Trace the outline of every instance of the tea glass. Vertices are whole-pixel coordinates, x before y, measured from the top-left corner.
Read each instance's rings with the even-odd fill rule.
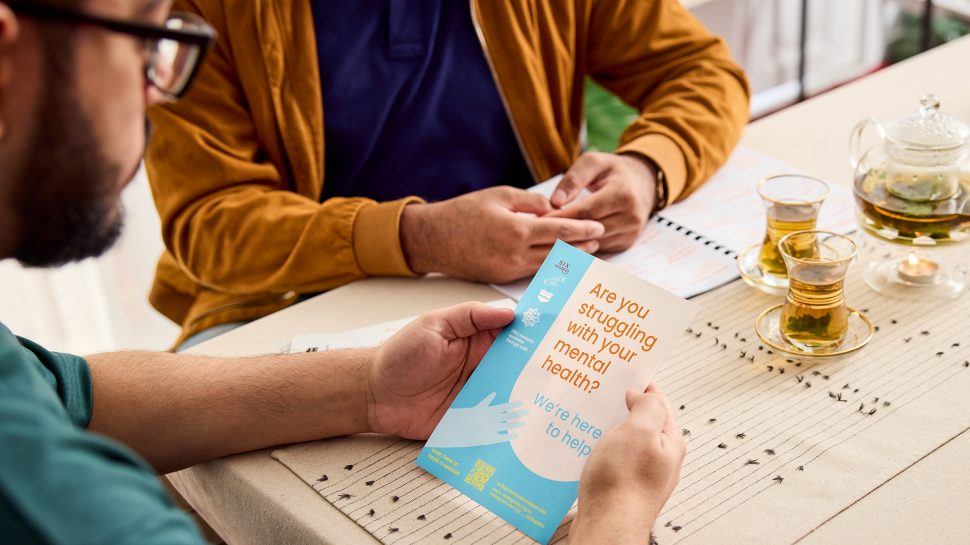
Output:
[[[760,247],[752,246],[739,256],[738,263],[743,277],[748,284],[770,294],[783,295],[787,290],[789,280],[785,261],[778,248],[778,244],[785,235],[798,231],[815,229],[820,208],[829,192],[828,184],[816,178],[802,175],[786,174],[766,178],[758,184],[758,193],[764,205],[766,216],[766,232]]]
[[[807,230],[788,234],[779,241],[778,247],[788,271],[789,285],[779,324],[782,338],[802,350],[810,351],[837,347],[845,338],[848,331],[849,313],[845,300],[844,283],[849,264],[856,255],[856,246],[852,238],[828,231]]]

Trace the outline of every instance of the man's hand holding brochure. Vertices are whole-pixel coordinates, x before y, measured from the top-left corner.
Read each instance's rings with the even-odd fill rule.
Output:
[[[541,543],[547,542],[579,494],[580,512],[576,532],[596,532],[598,542],[604,542],[604,521],[622,522],[616,531],[645,538],[657,513],[676,483],[685,448],[668,403],[655,385],[648,387],[655,373],[695,314],[695,305],[560,241],[544,262],[516,308],[514,321],[499,332],[418,456],[418,464]],[[482,346],[476,343],[472,360],[481,354]]]
[[[686,452],[686,445],[670,403],[656,384],[651,384],[644,394],[631,390],[626,393],[626,404],[630,411],[629,416],[620,424],[605,434],[593,451],[580,479],[579,496],[580,509],[569,536],[574,544],[597,543],[610,544],[643,543],[660,511],[672,493],[679,479],[681,466]]]

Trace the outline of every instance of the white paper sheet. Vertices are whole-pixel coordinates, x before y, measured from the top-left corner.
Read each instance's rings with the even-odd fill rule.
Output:
[[[282,351],[293,353],[355,348],[373,347],[383,343],[395,333],[407,324],[416,318],[416,316],[410,316],[405,318],[338,333],[297,335],[293,337],[288,346]],[[515,301],[504,298],[484,303],[497,308],[515,309]]]

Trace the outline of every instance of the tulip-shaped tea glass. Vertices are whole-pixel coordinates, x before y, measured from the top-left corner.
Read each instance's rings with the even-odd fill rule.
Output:
[[[868,342],[872,334],[871,322],[861,313],[848,307],[845,300],[845,279],[849,265],[856,255],[856,246],[851,238],[829,231],[807,230],[788,234],[779,241],[778,248],[785,263],[789,281],[785,302],[765,311],[756,323],[757,332],[766,342],[786,352],[804,355],[835,355],[856,350]]]
[[[746,283],[762,291],[776,295],[786,294],[789,282],[786,264],[778,248],[778,244],[785,235],[798,231],[815,229],[820,208],[829,191],[826,182],[808,176],[788,174],[765,178],[758,184],[758,192],[764,205],[767,219],[764,240],[760,245],[751,246],[738,257],[738,267]]]

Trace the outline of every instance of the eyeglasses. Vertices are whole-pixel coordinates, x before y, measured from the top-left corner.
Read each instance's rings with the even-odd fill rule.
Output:
[[[203,58],[215,39],[216,31],[200,17],[189,13],[175,12],[160,26],[131,21],[124,21],[41,4],[12,2],[6,4],[17,14],[43,20],[94,25],[113,31],[141,38],[149,45],[145,73],[149,83],[170,99],[177,99],[185,93],[196,74]]]

